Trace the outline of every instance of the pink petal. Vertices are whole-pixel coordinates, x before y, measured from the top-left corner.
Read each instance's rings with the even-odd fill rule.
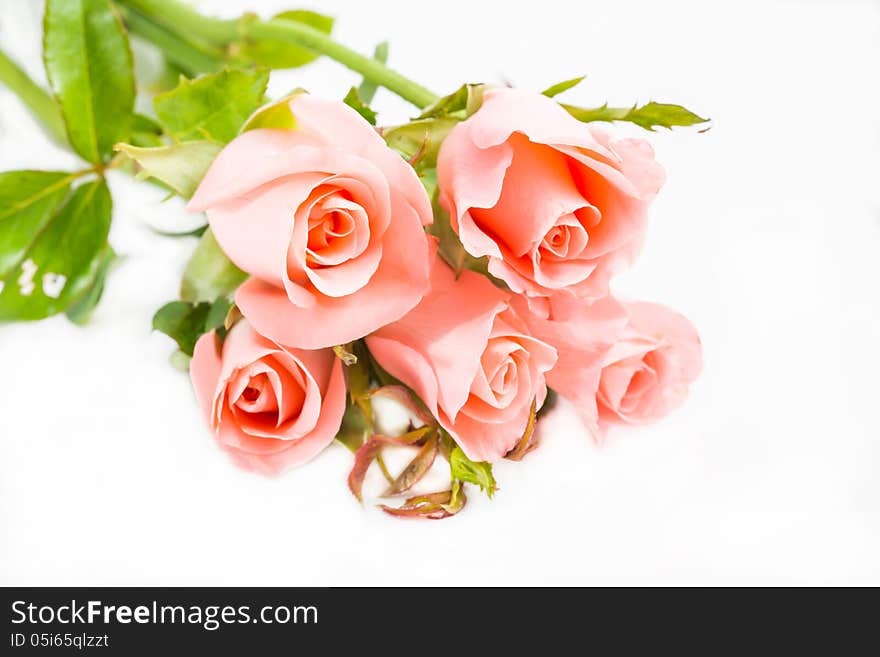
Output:
[[[281,443],[281,449],[263,454],[254,454],[239,450],[229,451],[233,459],[240,467],[265,474],[274,474],[309,461],[329,445],[333,440],[340,426],[345,408],[346,389],[341,362],[337,359],[335,363],[328,387],[323,399],[318,420],[313,430],[305,436],[295,441],[283,440],[271,442]]]
[[[485,92],[482,108],[471,119],[471,139],[478,148],[487,149],[505,142],[515,133],[523,134],[532,142],[550,145],[562,144],[588,149],[610,161],[615,160],[615,155],[596,139],[587,125],[577,120],[550,98],[532,92],[516,89],[496,88]]]
[[[398,154],[391,150],[371,126],[355,111],[343,103],[325,100],[306,94],[299,94],[290,103],[300,129],[324,136],[328,143],[344,144],[347,151],[360,155],[379,166],[388,180],[390,186],[402,194],[425,226],[433,222],[433,214],[425,190],[414,170]]]
[[[393,197],[394,221],[390,224],[383,243],[384,255],[375,274],[368,284],[353,294],[341,297],[316,296],[314,307],[300,307],[291,302],[284,290],[253,278],[245,282],[236,292],[236,303],[258,332],[271,336],[283,344],[309,349],[314,349],[350,342],[402,317],[419,302],[428,286],[429,253],[427,239],[415,212],[398,197]]]
[[[190,363],[190,374],[197,400],[209,425],[214,429],[213,412],[214,404],[223,387],[220,381],[222,362],[220,356],[217,352],[215,333],[212,331],[201,336],[196,343],[192,359]]]
[[[325,145],[320,139],[300,131],[258,129],[243,133],[227,145],[214,160],[187,206],[188,212],[200,212],[237,198],[258,187],[293,173],[322,171],[322,169],[310,169],[302,167],[298,162],[299,147],[320,147]]]
[[[503,188],[498,202],[489,209],[471,208],[470,215],[483,232],[493,235],[509,249],[514,257],[523,256],[539,244],[546,234],[560,218],[588,205],[572,180],[567,158],[551,147],[532,143],[520,135],[513,135],[508,143],[513,147],[513,159],[504,176]]]
[[[526,405],[509,421],[501,423],[488,423],[480,419],[473,418],[465,413],[461,413],[455,418],[454,422],[446,421],[443,426],[449,431],[468,458],[474,461],[483,461],[494,462],[504,457],[517,443],[521,439],[529,418],[531,410],[531,402]],[[540,401],[544,402],[542,393]],[[546,387],[541,392],[546,393]]]
[[[575,299],[565,294],[550,298],[549,317],[544,317],[532,311],[527,300],[515,299],[514,307],[527,324],[532,334],[556,348],[559,356],[554,367],[546,375],[547,384],[563,397],[572,401],[587,426],[595,436],[599,438],[598,412],[596,396],[605,356],[617,339],[626,324],[627,314],[623,305],[611,297],[592,302]]]
[[[407,346],[422,355],[440,383],[438,390],[438,406],[451,417],[455,416],[468,398],[470,387],[480,364],[480,357],[488,342],[495,316],[507,306],[507,295],[482,276],[466,270],[457,281],[453,272],[441,258],[435,258],[431,273],[431,289],[419,305],[400,320],[377,331],[375,335]]]

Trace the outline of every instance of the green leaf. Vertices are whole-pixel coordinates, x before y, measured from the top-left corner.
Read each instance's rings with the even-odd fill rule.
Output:
[[[113,265],[119,258],[111,246],[107,244],[97,258],[98,265],[91,283],[82,298],[72,304],[65,312],[68,319],[76,325],[83,326],[87,324],[102,296],[107,275]]]
[[[412,164],[417,171],[421,171],[435,167],[437,158],[442,142],[452,129],[459,123],[458,119],[443,117],[439,118],[418,119],[406,124],[381,129],[381,133],[387,144],[392,148],[397,151]]]
[[[212,302],[221,297],[229,297],[240,284],[246,279],[247,275],[233,264],[222,250],[209,228],[202,236],[186,267],[181,286],[181,299],[190,302]]]
[[[202,76],[193,80],[182,79],[174,90],[155,96],[154,107],[159,120],[173,138],[178,142],[203,139],[224,143],[231,141],[238,133],[246,119],[263,103],[269,72],[265,69],[252,70],[226,69],[220,72]]]
[[[290,102],[295,95],[305,92],[302,90],[296,90],[282,98],[265,105],[253,113],[244,123],[241,128],[241,133],[251,130],[261,128],[283,129],[292,130],[296,128],[296,118],[290,109]]]
[[[442,117],[448,116],[463,119],[473,114],[481,106],[483,94],[486,88],[485,84],[465,84],[451,94],[442,98],[423,110],[422,114],[416,118],[420,119]]]
[[[492,498],[496,490],[496,482],[492,473],[492,465],[487,462],[472,462],[456,444],[450,455],[450,465],[453,478],[466,482],[478,485],[481,490],[485,491],[488,497]]]
[[[261,39],[259,40],[247,40],[241,45],[240,56],[244,59],[253,63],[275,69],[293,68],[302,66],[315,60],[320,56],[313,51],[286,41]],[[334,23],[334,18],[307,10],[294,10],[281,13],[272,18],[286,20],[308,25],[326,34],[330,34]]]
[[[0,281],[4,278],[9,271],[23,259],[28,248],[44,228],[68,193],[72,175],[62,172],[55,172],[24,170],[0,173]]]
[[[96,163],[105,162],[111,157],[113,145],[129,137],[135,94],[135,84],[131,52],[127,36],[109,0],[47,0],[44,21],[44,61],[48,78],[60,104],[70,142],[76,152],[89,162]]]
[[[641,106],[635,105],[628,108],[614,108],[604,105],[598,108],[582,108],[564,104],[560,105],[578,120],[586,122],[597,121],[623,121],[630,122],[650,131],[657,127],[671,128],[675,126],[690,126],[705,123],[709,120],[701,117],[680,105],[657,103],[653,101]]]
[[[372,101],[379,86],[373,81],[364,77],[358,89],[358,93],[360,97],[365,104],[369,105]],[[374,51],[373,59],[383,64],[387,63],[389,52],[389,45],[386,40],[377,45]]]
[[[371,383],[371,376],[370,357],[365,344],[362,340],[354,342],[351,346],[351,351],[355,357],[355,362],[347,368],[348,378],[348,390],[350,399],[353,403],[360,401],[367,402],[362,408],[369,408],[369,391]]]
[[[154,120],[142,114],[134,114],[133,119],[130,140],[134,146],[143,147],[158,147],[164,145],[161,137],[163,130],[161,126]]]
[[[225,334],[225,321],[233,304],[230,300],[221,297],[213,302],[210,306],[210,308],[205,320],[205,331],[218,330]]]
[[[352,452],[356,452],[359,447],[363,444],[369,432],[369,428],[362,409],[358,404],[351,403],[347,405],[340,428],[335,438],[337,440]]]
[[[123,0],[114,0],[114,6],[119,12],[127,30],[133,36],[135,68],[138,74],[139,86],[152,94],[172,88],[177,84],[178,77],[181,72],[191,77],[204,72],[214,72],[222,68],[228,56],[228,51],[208,43],[194,34],[192,30],[184,29],[161,16],[149,16],[145,13],[140,13],[141,7],[127,7],[136,3]],[[152,57],[154,48],[159,50],[163,56],[158,62]],[[144,56],[144,49],[137,46],[149,42],[148,55]]]
[[[563,81],[553,85],[543,91],[542,94],[548,97],[554,97],[576,86],[585,79],[586,75]]]
[[[0,294],[0,320],[31,320],[44,318],[64,310],[85,295],[102,264],[100,255],[106,244],[111,218],[112,203],[109,191],[104,180],[99,180],[79,186],[45,225],[28,248],[21,263],[2,278],[3,288]]]
[[[148,229],[155,234],[165,237],[173,238],[196,237],[201,237],[208,228],[208,224],[204,224],[192,229],[178,232],[162,230],[153,226],[147,225]]]
[[[353,86],[342,101],[361,115],[366,121],[372,125],[376,125],[376,119],[377,115],[360,97],[357,88]]]
[[[152,327],[174,339],[182,352],[189,356],[193,355],[195,344],[201,335],[207,332],[206,327],[206,321],[212,307],[210,303],[203,303],[193,304],[182,301],[172,301],[163,306],[155,313],[152,323]]]
[[[207,141],[193,141],[161,147],[144,148],[122,143],[116,145],[115,150],[123,153],[136,162],[141,169],[140,176],[144,178],[152,177],[164,183],[184,198],[190,198],[193,194],[213,161],[222,149],[222,145]]]
[[[419,178],[427,193],[429,198],[433,199],[438,191],[438,187],[437,172],[435,167],[418,170]]]
[[[56,99],[39,85],[0,48],[0,82],[16,95],[20,101],[24,104],[39,124],[41,129],[59,146],[69,146],[64,121]]]
[[[218,337],[225,338],[226,330],[224,325],[227,315],[232,305],[227,299],[219,299],[211,303],[206,302],[194,303],[183,301],[173,301],[166,304],[155,313],[152,323],[153,329],[164,333],[176,341],[183,355],[192,357],[195,344],[202,335],[211,331],[217,331]]]
[[[187,373],[189,372],[192,357],[179,349],[173,352],[169,358],[169,361],[172,366],[179,371]]]

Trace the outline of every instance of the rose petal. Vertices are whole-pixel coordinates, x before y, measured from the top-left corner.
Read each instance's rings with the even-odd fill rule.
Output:
[[[347,343],[360,338],[379,327],[399,319],[419,302],[428,284],[429,257],[427,240],[414,212],[398,200],[393,210],[399,214],[389,227],[384,244],[384,256],[370,284],[345,297],[317,297],[313,307],[299,307],[291,303],[283,290],[254,278],[248,280],[236,291],[236,303],[258,331],[274,337],[282,343],[312,349]]]
[[[312,458],[332,441],[341,423],[346,398],[345,381],[341,364],[333,355],[332,351],[308,352],[283,348],[255,332],[245,320],[230,328],[223,345],[222,355],[217,353],[213,332],[202,336],[197,343],[191,366],[193,384],[201,406],[215,432],[218,443],[243,467],[265,473],[274,473]],[[278,411],[269,414],[238,412],[226,403],[229,387],[233,385],[232,396],[239,395],[252,375],[266,376],[278,401],[280,413],[293,412],[289,404],[296,404],[296,394],[304,393],[302,408],[288,421],[279,427],[277,423]],[[267,368],[278,377],[274,381]]]
[[[216,428],[214,420],[214,407],[215,401],[222,390],[222,384],[220,380],[223,367],[222,362],[215,345],[215,333],[212,331],[201,336],[196,343],[189,369],[196,397],[206,420],[212,428]]]
[[[498,202],[488,209],[472,208],[470,214],[475,224],[482,232],[491,235],[508,249],[513,257],[521,257],[535,248],[560,218],[588,205],[572,180],[567,158],[551,147],[532,143],[521,135],[513,135],[508,143],[513,149],[512,162],[505,172],[502,190]]]
[[[416,173],[398,154],[391,150],[375,130],[355,111],[343,103],[325,100],[306,94],[299,94],[291,101],[291,107],[300,128],[314,134],[321,134],[330,143],[345,144],[346,150],[364,157],[376,163],[385,173],[391,187],[401,193],[424,225],[431,224],[433,217],[430,202]]]
[[[318,420],[310,433],[294,441],[278,441],[286,444],[288,448],[261,457],[240,451],[231,452],[233,459],[242,467],[266,474],[273,474],[306,462],[312,459],[332,442],[340,426],[345,409],[346,393],[344,375],[340,361],[334,359],[331,373],[326,392],[324,394]]]
[[[411,385],[432,410],[435,388],[438,407],[451,417],[455,416],[468,398],[470,387],[480,363],[480,357],[488,342],[495,316],[507,306],[507,295],[489,282],[484,276],[464,270],[459,279],[455,279],[454,273],[442,259],[435,258],[431,273],[431,290],[417,307],[400,320],[382,328],[367,338],[367,344],[379,364],[393,376]],[[394,348],[389,341],[407,348],[421,357],[412,360],[393,354]],[[425,372],[433,372],[433,378],[444,383],[436,387]]]
[[[214,160],[187,206],[188,212],[202,212],[242,196],[248,192],[267,183],[294,173],[322,171],[321,169],[305,169],[297,163],[298,147],[304,146],[317,147],[326,146],[321,139],[301,131],[258,129],[243,133],[226,146]]]
[[[549,317],[543,317],[533,311],[527,300],[520,298],[514,299],[514,307],[518,314],[527,323],[531,334],[558,349],[558,361],[546,375],[547,385],[574,404],[585,424],[597,440],[601,437],[596,396],[605,356],[614,344],[627,322],[627,313],[624,305],[611,297],[592,302],[561,295],[551,298],[546,309]]]
[[[610,422],[634,424],[650,422],[659,419],[680,405],[686,399],[689,384],[698,377],[701,367],[701,348],[699,336],[691,323],[681,315],[661,305],[644,302],[626,303],[629,320],[617,343],[605,354],[598,395],[598,416],[602,429]]]
[[[209,221],[215,238],[223,250],[238,267],[279,287],[283,285],[282,275],[287,268],[288,246],[291,241],[294,228],[294,214],[298,203],[326,178],[325,174],[304,173],[290,176],[283,182],[253,197],[242,197],[211,208],[208,212]]]

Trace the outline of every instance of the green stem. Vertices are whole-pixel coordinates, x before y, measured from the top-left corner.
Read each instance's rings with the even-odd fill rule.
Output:
[[[438,96],[413,81],[394,71],[379,61],[370,57],[366,57],[336,42],[323,33],[305,24],[291,21],[274,19],[269,21],[256,21],[248,26],[250,35],[258,39],[275,39],[281,41],[289,41],[330,57],[362,75],[367,79],[391,91],[420,108],[426,107],[438,100]]]
[[[190,77],[206,72],[213,72],[222,68],[227,55],[221,50],[194,43],[179,36],[159,25],[135,11],[120,7],[123,20],[130,33],[146,40],[158,47],[169,61]]]
[[[52,97],[38,85],[31,80],[28,75],[0,49],[0,81],[19,97],[53,140],[62,145],[67,145],[67,138],[62,117],[58,106]]]
[[[178,0],[117,0],[118,4],[132,8],[152,22],[161,25],[167,30],[196,37],[214,45],[227,48],[245,38],[281,41],[294,44],[334,59],[378,85],[384,87],[420,108],[424,108],[437,100],[437,96],[417,83],[389,68],[380,61],[360,54],[337,42],[322,32],[308,25],[292,21],[279,19],[262,20],[251,15],[239,20],[227,20],[204,16]]]
[[[358,89],[358,93],[362,101],[368,105],[372,102],[378,87],[373,81],[365,78],[362,82]],[[383,64],[387,63],[389,46],[387,41],[384,41],[377,45],[374,51],[373,58]]]

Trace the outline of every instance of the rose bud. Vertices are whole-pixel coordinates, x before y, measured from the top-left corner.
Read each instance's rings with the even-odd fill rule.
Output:
[[[230,454],[235,462],[246,469],[272,474],[310,460],[332,442],[340,427],[345,407],[346,387],[341,362],[330,348],[312,351],[284,347],[260,335],[245,321],[240,321],[229,332],[221,348],[214,332],[204,334],[197,342],[189,370],[197,398],[219,445]]]
[[[684,316],[662,305],[645,302],[625,303],[629,321],[618,340],[605,356],[598,387],[597,397],[600,427],[612,423],[641,424],[659,419],[678,407],[686,398],[689,385],[700,375],[702,359],[700,338],[695,328]]]
[[[535,312],[535,306],[522,297],[514,298],[514,307],[526,323],[530,333],[555,348],[559,355],[555,365],[545,376],[548,386],[562,397],[571,401],[579,413],[584,424],[595,438],[600,437],[596,396],[605,357],[620,335],[627,321],[625,306],[610,296],[591,302],[564,295],[557,295],[541,305],[545,313]]]
[[[544,374],[557,361],[554,348],[530,336],[522,320],[510,309],[510,296],[496,287],[485,277],[470,271],[463,271],[457,281],[453,272],[440,258],[436,258],[431,273],[431,289],[418,306],[400,320],[382,328],[366,338],[370,353],[387,372],[412,388],[470,459],[476,461],[493,461],[501,458],[520,441],[529,422],[533,403],[539,408],[547,395]]]
[[[579,122],[549,97],[514,89],[491,89],[485,93],[482,106],[475,114],[455,127],[440,147],[437,171],[441,205],[449,211],[451,224],[467,252],[476,257],[489,256],[489,272],[506,282],[513,291],[533,296],[547,296],[560,292],[595,299],[606,295],[610,277],[638,253],[646,229],[646,209],[665,179],[662,167],[655,162],[652,147],[642,139],[618,139],[605,127]]]
[[[322,100],[300,93],[288,102],[296,128],[285,130],[263,128],[247,131],[231,142],[215,159],[187,208],[192,211],[206,211],[212,231],[223,250],[236,265],[252,276],[235,292],[236,303],[258,332],[283,344],[312,349],[346,343],[399,318],[418,303],[427,288],[429,264],[428,246],[423,226],[433,221],[429,199],[414,170],[382,140],[363,118],[343,103]]]

